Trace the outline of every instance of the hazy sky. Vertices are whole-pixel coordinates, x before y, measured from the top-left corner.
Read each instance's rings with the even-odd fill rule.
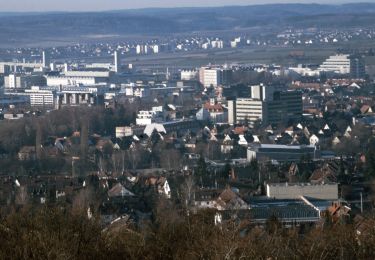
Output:
[[[271,3],[312,3],[310,2],[332,4],[354,2],[375,2],[375,0],[305,0],[229,0],[0,0],[0,11],[78,11],[91,11],[104,10],[127,9],[154,7],[176,7],[211,6],[240,5],[262,4]]]

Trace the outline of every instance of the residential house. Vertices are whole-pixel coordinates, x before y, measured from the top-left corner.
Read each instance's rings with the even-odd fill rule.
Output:
[[[360,110],[362,114],[372,114],[373,112],[372,108],[370,107],[372,106],[367,105],[363,105]]]
[[[312,184],[318,184],[335,182],[337,181],[336,172],[335,170],[326,163],[323,167],[320,168],[315,170],[310,177],[310,179],[309,179]]]
[[[250,209],[249,205],[236,193],[229,187],[228,187],[221,192],[214,190],[208,191],[204,191],[196,192],[194,196],[195,198],[195,207],[199,209],[209,208],[219,210],[217,211],[234,210],[246,210]]]
[[[107,193],[109,198],[117,198],[121,197],[121,198],[125,197],[129,197],[135,196],[134,193],[133,193],[124,187],[121,183],[118,183],[112,187]]]
[[[196,115],[197,120],[210,120],[211,122],[218,123],[227,123],[228,121],[228,112],[226,108],[220,103],[216,102],[216,100],[212,98],[209,102],[205,103],[201,109],[200,109]]]
[[[234,147],[234,143],[232,139],[229,134],[227,134],[224,139],[221,145],[221,151],[223,154],[227,154],[231,152],[232,151]]]
[[[36,150],[35,146],[23,146],[18,153],[18,159],[21,161],[36,160]]]
[[[170,199],[171,197],[171,189],[168,182],[166,177],[158,176],[160,177],[148,177],[144,182],[145,185],[150,187],[154,187],[160,195],[163,195]]]
[[[319,144],[319,139],[314,133],[309,139],[309,141],[311,145],[315,145]]]

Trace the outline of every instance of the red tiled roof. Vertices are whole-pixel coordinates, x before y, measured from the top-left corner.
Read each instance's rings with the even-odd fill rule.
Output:
[[[224,110],[223,106],[219,103],[212,105],[212,104],[208,102],[204,104],[204,108],[211,112],[222,112]]]

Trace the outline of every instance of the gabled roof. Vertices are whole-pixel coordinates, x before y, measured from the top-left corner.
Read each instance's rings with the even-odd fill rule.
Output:
[[[371,106],[367,105],[363,105],[360,110],[362,114],[372,113],[373,112]]]
[[[324,182],[328,183],[329,182],[336,182],[337,180],[334,170],[326,164],[321,168],[315,170],[310,177],[310,181],[313,182],[323,183]]]
[[[224,142],[228,142],[232,141],[231,137],[228,135],[226,135],[223,141]]]
[[[151,124],[147,125],[144,131],[144,135],[145,134],[150,137],[154,131],[155,129],[158,133],[162,133],[166,134],[167,133],[163,125],[161,124]]]
[[[351,88],[355,88],[360,89],[361,88],[357,83],[353,82],[350,86]]]
[[[243,145],[247,145],[248,143],[244,136],[245,135],[239,135],[239,139],[238,144]]]
[[[332,143],[333,144],[335,145],[341,143],[341,142],[338,136],[337,136],[333,138]]]
[[[208,102],[204,104],[204,108],[210,112],[222,112],[224,111],[224,107],[220,103],[212,104],[209,102]]]
[[[249,205],[244,201],[234,192],[229,188],[226,188],[219,196],[216,202],[220,208],[218,209],[225,210],[232,210],[245,209],[249,209]]]
[[[123,197],[134,196],[134,194],[128,190],[120,183],[118,183],[108,191],[108,196],[111,197]]]
[[[273,129],[272,125],[268,125],[265,129],[265,132],[271,133],[272,134],[273,133]]]
[[[288,171],[289,175],[294,176],[295,176],[299,173],[299,169],[297,164],[293,162],[290,166]]]
[[[256,143],[260,143],[260,139],[259,139],[258,135],[253,135],[253,140],[254,138],[253,142]]]
[[[370,218],[366,218],[366,217],[360,215],[356,215],[354,218],[354,224],[358,235],[361,235],[372,232],[373,228],[375,225],[374,220]]]
[[[218,140],[215,135],[212,134],[210,138],[210,141],[215,142],[219,141]]]
[[[325,124],[324,128],[323,126],[323,130],[330,130],[330,128],[328,124]]]

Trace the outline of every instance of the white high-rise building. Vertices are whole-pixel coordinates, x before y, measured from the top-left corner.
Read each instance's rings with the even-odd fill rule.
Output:
[[[205,87],[209,87],[211,86],[216,87],[222,83],[222,69],[218,68],[210,67],[201,67],[199,71],[199,79],[201,84]]]
[[[117,73],[119,73],[121,68],[121,64],[120,53],[117,51],[115,51],[114,54],[114,71]]]
[[[50,61],[48,53],[45,51],[43,51],[42,54],[42,64],[44,68],[46,68],[50,66]]]
[[[258,99],[246,98],[239,98],[235,101],[228,101],[228,124],[240,123],[244,123],[246,121],[253,123],[257,121],[263,121],[265,114],[265,107],[264,102]]]
[[[234,100],[228,100],[227,109],[228,107],[228,123],[231,125],[233,125],[237,123],[236,120],[236,101]]]
[[[30,88],[32,89],[25,90],[25,93],[29,95],[30,99],[30,104],[31,106],[42,107],[46,106],[49,107],[54,107],[55,103],[55,91],[47,89],[42,89],[38,86],[34,86]]]
[[[158,52],[159,54],[159,45],[154,45],[152,49],[153,49],[153,53],[157,54]]]
[[[331,56],[325,61],[322,64],[319,68],[319,71],[324,72],[331,72],[339,74],[349,74],[350,72],[350,67],[351,63],[350,59],[350,55],[344,54],[346,55],[341,54],[343,55],[335,55]]]
[[[273,98],[274,88],[271,86],[266,86],[262,84],[258,85],[251,86],[251,98],[256,99],[258,99],[264,101],[271,101]]]
[[[187,81],[192,80],[196,80],[198,77],[198,72],[195,70],[181,70],[181,75],[180,73],[181,79],[181,80],[185,80]]]

